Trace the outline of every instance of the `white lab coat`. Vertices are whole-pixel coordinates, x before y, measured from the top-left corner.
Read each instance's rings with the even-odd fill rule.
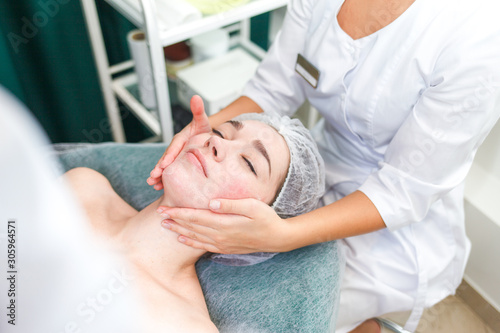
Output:
[[[345,239],[347,266],[343,283],[337,332],[344,332],[368,318],[395,311],[414,310],[406,328],[414,330],[424,307],[431,306],[454,292],[461,280],[471,245],[465,234],[463,208],[463,184],[477,149],[499,117],[500,57],[500,30],[498,22],[499,4],[494,0],[417,0],[397,19],[382,29],[364,38],[354,40],[341,29],[336,18],[344,0],[292,0],[280,34],[244,92],[265,110],[274,110],[290,115],[306,98],[324,117],[313,131],[326,164],[327,174],[327,192],[323,199],[326,205],[358,189],[373,201],[388,228],[374,233]],[[314,88],[294,71],[298,52],[320,71],[318,87]]]

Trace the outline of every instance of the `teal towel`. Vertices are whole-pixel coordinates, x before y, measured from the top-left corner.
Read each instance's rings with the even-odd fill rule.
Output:
[[[344,263],[337,242],[327,242],[279,254],[266,262],[252,266],[238,267],[224,266],[203,258],[198,261],[196,268],[207,303],[211,318],[221,332],[234,333],[273,332],[309,332],[314,333],[333,332],[335,328],[330,319],[335,318],[338,310],[339,286]],[[64,171],[81,166],[91,168],[98,171],[108,178],[114,189],[121,197],[139,211],[158,198],[162,192],[156,191],[145,182],[150,172],[166,148],[166,144],[124,144],[106,143],[91,145],[55,145]]]

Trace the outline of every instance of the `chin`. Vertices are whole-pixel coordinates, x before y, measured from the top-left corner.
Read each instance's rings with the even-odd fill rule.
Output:
[[[163,201],[169,202],[169,205],[173,207],[200,208],[207,209],[209,204],[210,198],[203,194],[203,189],[206,179],[197,179],[197,177],[193,177],[192,173],[176,164],[172,164],[163,171],[162,180],[164,187],[164,197]]]

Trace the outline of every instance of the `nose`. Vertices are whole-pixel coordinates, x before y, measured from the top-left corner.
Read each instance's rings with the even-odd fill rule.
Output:
[[[215,161],[219,162],[223,161],[226,155],[226,152],[224,140],[218,136],[212,135],[205,143],[205,148],[206,146],[209,150],[209,154],[213,157]]]

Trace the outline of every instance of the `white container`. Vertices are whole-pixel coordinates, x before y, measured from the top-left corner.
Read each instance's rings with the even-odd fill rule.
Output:
[[[222,29],[218,29],[211,31],[198,35],[190,39],[190,45],[193,59],[195,63],[222,55],[228,52],[229,48],[229,36],[228,32]]]
[[[244,86],[254,75],[259,63],[257,60],[242,49],[235,49],[222,56],[210,59],[181,70],[177,74],[177,90],[179,101],[183,107],[190,110],[190,100],[192,96],[196,94],[201,96],[203,100],[206,113],[209,115],[216,113],[238,98],[240,96]]]
[[[155,88],[154,86],[148,47],[146,41],[145,34],[139,30],[133,30],[128,33],[127,38],[129,48],[131,56],[134,62],[135,71],[137,75],[140,99],[144,106],[149,109],[153,109],[157,107],[156,100]]]

